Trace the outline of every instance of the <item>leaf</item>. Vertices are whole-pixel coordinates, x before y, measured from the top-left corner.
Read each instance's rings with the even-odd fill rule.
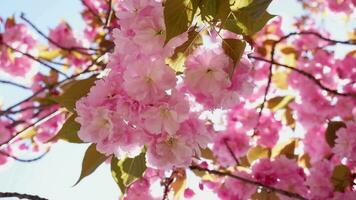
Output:
[[[208,148],[202,149],[202,148],[200,149],[201,153],[201,157],[209,160],[215,161],[216,159],[212,151],[212,150],[207,147]]]
[[[288,105],[287,107],[284,114],[283,118],[282,118],[284,123],[294,129],[295,128],[295,124],[296,124],[295,120],[293,116],[293,111]]]
[[[276,111],[280,109],[282,109],[289,105],[289,103],[293,101],[294,99],[294,97],[292,96],[278,96],[273,98],[272,98],[267,101],[267,107],[273,111],[275,112]]]
[[[288,89],[288,79],[289,73],[285,72],[282,72],[278,71],[273,74],[272,79],[273,83],[275,84],[277,88],[284,90]]]
[[[131,176],[138,178],[140,178],[143,174],[147,167],[146,166],[145,153],[141,153],[141,154],[134,158],[126,158],[123,163],[123,171]]]
[[[174,193],[174,200],[179,200],[183,193],[185,188],[186,188],[187,181],[185,171],[182,172],[184,172],[183,175],[177,175],[175,179],[171,186],[172,189]]]
[[[167,64],[177,72],[183,72],[184,70],[184,64],[186,57],[187,56],[193,52],[199,45],[202,45],[202,38],[199,32],[196,31],[194,26],[194,28],[190,29],[188,33],[188,38],[186,42],[185,42],[181,45],[177,47],[176,48],[172,57],[167,60]]]
[[[78,117],[74,114],[72,114],[66,121],[63,125],[62,127],[56,135],[56,136],[51,139],[50,141],[63,140],[72,143],[85,143],[78,137],[77,132],[78,132],[80,128],[80,124],[75,121],[75,118]]]
[[[257,146],[255,147],[250,149],[247,154],[247,158],[249,163],[253,163],[253,161],[263,158],[269,158],[269,157],[271,153],[269,149],[261,146]]]
[[[279,198],[276,194],[275,192],[272,192],[265,189],[263,189],[259,192],[257,192],[251,196],[251,199],[254,200],[279,200]]]
[[[263,28],[267,22],[275,16],[268,13],[266,10],[272,0],[253,0],[251,3],[244,7],[233,12],[236,21],[235,23],[238,27],[238,29],[234,28],[234,32],[238,34],[248,35],[252,35],[254,34]],[[231,24],[230,26],[229,24],[230,28],[231,30]]]
[[[48,49],[44,49],[40,51],[38,57],[46,60],[52,60],[60,56],[61,54],[61,50],[59,49],[53,49],[55,50]]]
[[[306,153],[302,154],[302,155],[298,157],[298,162],[299,166],[302,166],[304,168],[311,168],[310,157],[307,153]]]
[[[94,77],[92,77],[87,79],[81,80],[77,80],[72,83],[67,89],[65,89],[61,95],[57,97],[53,97],[52,99],[70,111],[74,113],[76,112],[74,110],[76,102],[82,97],[88,94],[90,90],[90,89],[94,84],[97,79]]]
[[[336,166],[335,167],[332,174],[331,181],[333,185],[335,190],[340,192],[344,192],[347,187],[352,185],[352,178],[350,169],[346,166],[341,164]]]
[[[246,46],[246,42],[242,41],[243,40],[231,39],[224,39],[223,42],[222,46],[223,48],[225,53],[233,60],[234,66],[239,62],[244,52]]]
[[[296,158],[296,155],[294,153],[295,147],[296,149],[297,143],[298,141],[295,139],[293,139],[286,142],[279,144],[277,144],[274,148],[273,146],[272,153],[272,158],[283,155],[287,157],[288,158],[292,159]]]
[[[112,175],[115,181],[118,185],[122,193],[125,193],[126,189],[130,185],[138,179],[142,177],[147,167],[146,168],[145,154],[143,151],[140,155],[134,158],[126,158],[122,160],[118,160],[117,158],[113,158],[113,159],[111,163],[111,167]]]
[[[166,35],[165,44],[166,44],[173,38],[187,31],[192,22],[195,12],[196,9],[193,7],[193,3],[189,0],[167,0],[164,5],[164,18],[166,30]]]
[[[340,128],[346,128],[346,124],[344,122],[340,121],[330,121],[328,124],[328,126],[325,134],[326,140],[329,145],[331,148],[335,146],[335,139],[337,138],[336,133]]]
[[[208,21],[210,20],[208,19],[214,19],[216,16],[218,9],[218,0],[201,0],[199,7],[201,16],[203,20]]]
[[[74,185],[74,186],[78,184],[82,179],[88,176],[94,172],[107,158],[107,156],[103,154],[102,154],[96,150],[96,146],[95,144],[91,144],[85,153],[85,155],[83,159],[82,166],[81,174],[78,180]]]
[[[118,185],[122,193],[125,193],[126,189],[126,187],[122,178],[122,172],[120,164],[119,166],[120,161],[114,156],[112,159],[111,164],[111,170],[112,176],[115,181]]]

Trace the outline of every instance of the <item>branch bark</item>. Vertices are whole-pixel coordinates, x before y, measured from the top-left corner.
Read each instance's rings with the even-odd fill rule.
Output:
[[[14,197],[20,199],[37,200],[49,200],[46,198],[40,197],[36,195],[25,194],[21,194],[16,192],[0,192],[0,198],[7,198]]]
[[[248,184],[254,185],[258,187],[262,187],[273,192],[275,192],[288,197],[301,200],[308,200],[308,199],[296,193],[291,192],[277,188],[270,186],[264,184],[259,182],[242,177],[232,174],[229,172],[224,172],[216,170],[212,170],[205,168],[197,166],[190,166],[189,168],[192,170],[196,170],[210,173],[211,174],[218,175],[216,176],[230,177]]]

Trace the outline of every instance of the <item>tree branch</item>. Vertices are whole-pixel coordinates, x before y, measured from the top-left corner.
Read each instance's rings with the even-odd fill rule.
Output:
[[[26,18],[24,13],[21,13],[20,18],[22,19],[33,28],[36,32],[47,40],[54,45],[59,48],[65,50],[69,52],[75,51],[75,52],[89,56],[93,55],[87,52],[82,52],[85,51],[96,51],[99,49],[92,48],[78,47],[74,46],[70,47],[65,47],[53,40],[47,36],[36,26],[29,20]]]
[[[265,62],[280,66],[291,70],[296,72],[304,76],[315,83],[315,84],[323,90],[324,90],[334,95],[346,97],[351,97],[356,98],[356,93],[343,93],[333,89],[331,89],[325,86],[317,79],[312,75],[304,71],[294,67],[274,61],[273,62],[270,60],[263,58],[250,55],[248,55],[249,58]]]
[[[0,154],[7,157],[11,158],[19,162],[28,163],[34,162],[39,160],[46,156],[49,153],[50,149],[51,148],[47,148],[46,151],[37,157],[29,159],[26,159],[20,158],[16,156],[10,154],[4,151],[0,150]]]
[[[17,52],[35,61],[52,70],[55,71],[60,74],[67,78],[68,78],[68,75],[64,73],[50,65],[39,59],[38,59],[32,55],[21,51],[17,49],[12,47],[4,42],[2,42],[2,44],[13,51]]]
[[[20,105],[31,100],[31,99],[35,97],[39,94],[47,90],[48,89],[52,89],[59,86],[64,83],[68,81],[76,78],[81,75],[88,73],[90,73],[94,72],[89,70],[90,68],[91,67],[98,63],[98,61],[110,50],[108,50],[103,53],[103,54],[99,56],[95,59],[81,72],[63,80],[51,85],[52,86],[47,86],[40,89],[35,92],[30,96],[15,104],[9,107],[5,110],[4,111],[0,111],[0,116],[2,116],[10,112],[11,112],[11,110]]]
[[[82,3],[89,11],[96,19],[97,17],[97,19],[100,23],[105,25],[105,24],[99,15],[88,5],[86,3],[84,0],[81,0]]]
[[[239,165],[239,161],[237,157],[235,155],[233,151],[228,143],[229,142],[226,138],[224,141],[224,142],[228,150],[232,157],[235,161],[237,165]]]
[[[0,198],[7,198],[14,197],[20,199],[37,200],[48,200],[48,199],[40,197],[36,195],[22,194],[15,192],[0,192]]]
[[[196,170],[206,172],[219,176],[227,176],[243,182],[246,183],[260,187],[262,187],[269,190],[280,194],[288,197],[297,199],[302,200],[309,200],[304,197],[296,193],[291,192],[277,188],[270,186],[264,184],[259,182],[242,177],[232,174],[229,172],[223,172],[215,170],[212,170],[205,168],[197,166],[190,166],[189,168],[192,170]]]
[[[109,28],[113,12],[112,7],[112,0],[109,0],[108,5],[109,3],[109,10],[106,17],[105,21],[104,28]]]
[[[323,36],[319,33],[308,31],[303,31],[299,32],[293,32],[286,35],[282,37],[278,40],[273,42],[272,49],[270,55],[270,60],[268,79],[263,101],[260,107],[259,115],[259,119],[261,116],[267,100],[267,96],[269,91],[272,79],[273,73],[273,65],[276,64],[275,60],[274,60],[276,48],[278,44],[289,38],[293,36],[300,35],[312,35],[318,38],[331,43],[334,44],[355,45],[356,45],[355,41],[342,41],[330,39]],[[320,82],[311,75],[301,70],[296,69],[295,71],[299,70],[298,71],[298,73],[302,74],[312,80],[317,84],[323,89],[337,95],[346,96],[343,94],[338,92],[334,90],[329,89],[321,84]],[[279,65],[285,67],[287,66],[285,65]],[[258,119],[258,123],[256,127],[257,127],[259,123]]]
[[[23,85],[10,81],[4,80],[0,80],[0,83],[6,84],[18,87],[18,88],[27,89],[31,89],[28,87]]]

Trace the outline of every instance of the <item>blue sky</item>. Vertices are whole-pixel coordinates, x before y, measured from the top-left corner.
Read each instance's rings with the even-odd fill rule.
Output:
[[[102,165],[95,174],[83,180],[78,186],[72,187],[80,173],[81,161],[85,151],[86,145],[76,145],[64,143],[59,143],[53,147],[50,153],[43,159],[35,163],[27,164],[14,162],[4,168],[0,168],[0,191],[11,191],[15,192],[36,194],[54,200],[112,200],[117,199],[119,192],[116,185],[111,178],[110,170],[108,165]],[[55,27],[62,20],[68,21],[74,30],[79,30],[83,28],[83,23],[80,17],[81,4],[79,0],[0,0],[0,13],[1,17],[5,18],[14,14],[18,17],[22,12],[43,31],[47,32],[50,27]],[[301,13],[303,9],[293,0],[274,0],[269,10],[274,14],[282,16],[286,25],[290,24],[293,17]],[[0,85],[0,98],[5,102],[5,106],[10,105],[30,95],[22,90],[14,90],[13,87]],[[325,21],[325,25],[335,30],[345,30],[341,22],[342,18],[330,18],[330,20]],[[345,39],[344,31],[334,31],[336,39]],[[285,29],[289,30],[291,26],[285,26]],[[4,76],[0,71],[0,78]]]

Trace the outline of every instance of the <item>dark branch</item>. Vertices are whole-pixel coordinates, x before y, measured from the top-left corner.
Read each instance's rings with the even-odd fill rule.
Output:
[[[0,80],[0,83],[6,84],[18,87],[24,89],[31,89],[28,87],[23,85],[10,81],[4,80]]]
[[[36,126],[39,123],[43,120],[57,112],[57,110],[56,110],[52,112],[51,113],[44,116],[40,118],[33,123],[32,123],[21,130],[17,132],[11,137],[5,141],[1,143],[0,142],[0,147],[1,147],[6,144],[7,144],[16,137],[20,134],[32,127]]]
[[[54,45],[59,48],[70,52],[75,51],[75,52],[89,56],[91,56],[91,54],[84,51],[96,51],[98,50],[94,48],[76,47],[77,46],[69,47],[65,47],[56,42],[47,36],[36,26],[29,20],[25,17],[24,13],[21,13],[20,18],[22,19],[32,27],[36,32],[47,40]]]
[[[259,182],[242,177],[232,174],[229,172],[223,172],[215,170],[211,170],[206,168],[204,168],[197,166],[190,166],[189,168],[192,170],[204,171],[205,172],[219,176],[227,176],[243,182],[246,183],[267,189],[273,192],[275,192],[288,197],[297,199],[302,200],[309,200],[296,193],[291,192],[277,188],[270,186],[264,184]]]
[[[111,20],[113,13],[112,4],[112,0],[109,0],[108,5],[109,3],[109,8],[106,18],[104,26],[104,28],[109,28]]]
[[[21,51],[15,48],[14,48],[7,44],[3,42],[2,44],[13,51],[17,52],[35,61],[52,70],[55,71],[60,74],[67,78],[68,78],[68,75],[55,68],[54,67],[39,59],[38,59],[32,55]]]
[[[1,151],[0,149],[0,154],[7,157],[11,158],[19,162],[28,163],[34,162],[39,160],[46,156],[48,153],[50,149],[49,147],[46,151],[37,157],[29,159],[26,159],[20,158],[4,151]]]
[[[239,165],[239,161],[237,157],[236,156],[228,143],[229,142],[226,138],[224,141],[224,142],[229,152],[235,161],[237,165]]]
[[[48,200],[48,199],[40,197],[36,195],[22,194],[15,192],[0,192],[0,198],[9,198],[14,197],[20,199],[37,200]]]
[[[250,55],[248,57],[252,59],[274,64],[291,70],[296,72],[304,76],[315,83],[315,84],[323,90],[324,90],[334,95],[346,97],[352,97],[356,98],[356,93],[342,93],[336,90],[328,88],[321,83],[320,80],[316,79],[313,75],[306,72],[297,68],[276,62],[277,61],[273,61],[263,58]]]
[[[308,31],[303,31],[299,32],[293,32],[286,35],[282,37],[278,40],[273,42],[272,49],[270,55],[270,59],[269,64],[270,62],[269,69],[268,79],[263,101],[260,107],[259,115],[259,119],[261,116],[267,100],[267,96],[269,91],[272,79],[273,73],[273,65],[276,64],[275,60],[274,60],[276,48],[278,44],[289,38],[293,36],[300,35],[312,35],[330,43],[333,44],[356,45],[354,41],[341,41],[327,38],[323,36],[319,33]],[[297,71],[312,80],[323,89],[337,95],[345,96],[349,96],[351,95],[346,95],[342,93],[340,93],[335,90],[328,89],[328,88],[323,86],[320,82],[320,81],[316,79],[311,75],[301,70]],[[286,66],[284,65],[279,65],[284,67]]]
[[[105,25],[105,24],[99,15],[88,5],[86,3],[84,0],[81,0],[82,3],[89,11],[96,19],[97,17],[97,19],[100,23]]]

